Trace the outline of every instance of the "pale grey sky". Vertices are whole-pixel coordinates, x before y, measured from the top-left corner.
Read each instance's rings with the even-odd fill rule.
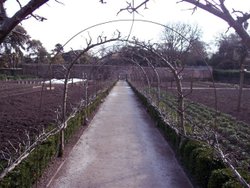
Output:
[[[52,0],[48,4],[43,6],[35,13],[46,18],[49,19],[43,22],[38,22],[33,18],[23,21],[23,25],[32,38],[40,40],[47,49],[49,51],[54,48],[55,44],[59,43],[63,44],[77,32],[95,24],[111,20],[124,19],[131,19],[132,15],[126,12],[121,12],[117,17],[117,12],[122,8],[126,6],[126,0],[106,0],[108,4],[103,4],[99,3],[99,0],[60,0],[65,4],[63,5],[59,4]],[[207,42],[212,41],[219,32],[225,32],[228,27],[226,23],[204,11],[198,10],[193,16],[191,11],[187,10],[193,6],[187,3],[182,3],[176,4],[177,0],[151,0],[148,4],[148,10],[140,9],[140,15],[136,13],[136,18],[149,20],[165,24],[169,22],[181,21],[185,22],[198,24],[203,29],[203,39]],[[163,28],[147,23],[138,23],[136,22],[133,29],[132,35],[144,39],[157,39]],[[95,36],[104,33],[104,35],[111,35],[117,28],[125,37],[129,33],[131,22],[118,22],[94,28],[94,29],[89,30],[89,34],[94,37]],[[249,11],[250,5],[250,1],[244,0],[226,0],[228,6],[237,8],[245,11]],[[88,35],[87,31],[68,44],[66,48],[83,48],[85,40],[83,39]],[[10,1],[10,5],[6,5],[7,11],[10,14],[18,8],[18,4],[14,1]],[[141,2],[141,0],[135,0],[135,4]]]

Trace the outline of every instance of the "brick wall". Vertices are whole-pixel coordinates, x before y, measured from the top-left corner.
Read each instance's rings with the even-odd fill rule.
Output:
[[[134,67],[128,66],[117,66],[107,65],[103,66],[93,65],[81,65],[77,64],[73,66],[69,77],[79,78],[83,78],[84,74],[88,74],[88,78],[96,77],[95,78],[99,76],[114,77],[118,78],[119,75],[130,75]],[[63,78],[66,72],[62,65],[54,64],[50,66],[47,64],[24,64],[22,67],[22,71],[24,75],[30,75],[39,77],[44,78]],[[210,67],[188,67],[183,70],[182,74],[184,79],[191,79],[189,78],[195,79],[206,80],[211,78],[211,74],[212,68]],[[156,69],[160,76],[162,80],[168,79],[173,79],[172,74],[168,68],[158,68]],[[155,73],[152,68],[148,67],[143,67],[147,73],[152,79],[156,79]],[[139,72],[140,70],[138,67],[137,69]]]

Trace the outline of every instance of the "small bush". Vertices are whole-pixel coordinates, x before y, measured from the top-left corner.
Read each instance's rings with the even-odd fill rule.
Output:
[[[223,187],[224,184],[229,181],[232,177],[231,171],[228,169],[217,169],[219,170],[214,170],[211,175],[208,183],[208,188],[214,188]]]
[[[184,163],[185,166],[188,166],[190,156],[193,150],[197,149],[197,148],[201,147],[201,143],[200,142],[195,140],[191,140],[187,139],[187,141],[183,143],[180,149],[180,155],[181,159]]]
[[[0,80],[6,80],[7,79],[7,75],[3,74],[0,74]]]
[[[207,148],[202,151],[200,151],[196,158],[195,165],[195,176],[198,184],[204,187],[208,186],[208,182],[213,170],[219,169],[225,167],[221,161],[216,159],[213,155],[212,149]]]

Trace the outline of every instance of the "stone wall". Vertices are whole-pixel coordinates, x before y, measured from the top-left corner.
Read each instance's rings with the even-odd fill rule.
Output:
[[[70,75],[70,77],[78,78],[82,78],[87,75],[91,80],[94,76],[95,78],[102,77],[108,78],[109,77],[115,78],[129,76],[134,70],[141,71],[141,69],[137,67],[129,66],[117,66],[107,65],[103,66],[95,65],[81,65],[77,64],[73,66]],[[65,68],[61,65],[55,64],[51,65],[45,64],[24,64],[22,67],[22,74],[27,75],[36,76],[42,78],[64,78],[65,72],[66,74]],[[187,67],[182,71],[183,79],[191,79],[209,80],[211,77],[212,67]],[[160,76],[162,81],[166,79],[169,80],[173,79],[172,74],[168,68],[158,68],[156,69]],[[152,68],[148,67],[143,67],[151,79],[156,79],[156,76]]]
[[[107,66],[89,65],[81,65],[77,64],[72,67],[70,74],[70,77],[75,78],[82,78],[87,76],[89,78],[102,76],[107,77],[118,77],[119,75],[120,74],[125,72],[125,73],[129,72],[129,67],[115,66],[111,66],[105,65]],[[66,71],[65,67],[67,67],[67,65],[64,66],[56,64],[51,65],[45,64],[25,64],[22,66],[23,74],[25,75],[29,75],[36,76],[42,78],[64,78]]]

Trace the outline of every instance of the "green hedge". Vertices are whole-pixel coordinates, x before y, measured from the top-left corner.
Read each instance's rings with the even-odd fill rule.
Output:
[[[41,144],[20,164],[3,179],[0,183],[0,188],[27,188],[32,186],[38,179],[42,174],[44,170],[48,165],[54,157],[58,156],[59,140],[59,134],[51,136],[48,140]],[[84,124],[85,116],[85,109],[81,110],[75,117],[70,120],[67,127],[65,131],[65,142],[67,143],[74,133]],[[93,113],[100,104],[103,98],[107,96],[111,88],[99,94],[93,102],[89,104],[88,109],[89,114]]]
[[[200,141],[191,139],[184,136],[180,134],[176,130],[166,123],[159,112],[155,106],[151,105],[147,98],[143,95],[135,88],[130,83],[130,85],[137,95],[141,100],[146,107],[148,112],[151,116],[156,122],[157,126],[168,141],[174,150],[177,156],[187,173],[190,177],[194,185],[198,185],[198,187],[219,188],[225,188],[242,187],[230,170],[226,168],[225,164],[217,157],[212,147],[205,143]],[[250,180],[248,173],[245,173],[244,179],[245,177],[249,182]]]
[[[35,79],[36,77],[21,75],[13,75],[15,76],[4,74],[0,74],[0,80],[5,80],[3,81],[8,80],[20,80],[31,79]]]
[[[0,187],[5,188],[13,187],[14,188],[18,188],[23,187],[21,188],[31,187],[36,180],[41,176],[43,171],[54,156],[56,156],[58,149],[59,139],[59,135],[55,135],[50,137],[47,141],[38,146],[25,160],[6,176],[0,183]]]
[[[217,81],[233,83],[239,83],[240,77],[240,71],[238,70],[228,70],[214,69],[213,72],[213,76],[216,82]],[[244,76],[245,80],[245,83],[250,83],[250,72],[246,72]]]

